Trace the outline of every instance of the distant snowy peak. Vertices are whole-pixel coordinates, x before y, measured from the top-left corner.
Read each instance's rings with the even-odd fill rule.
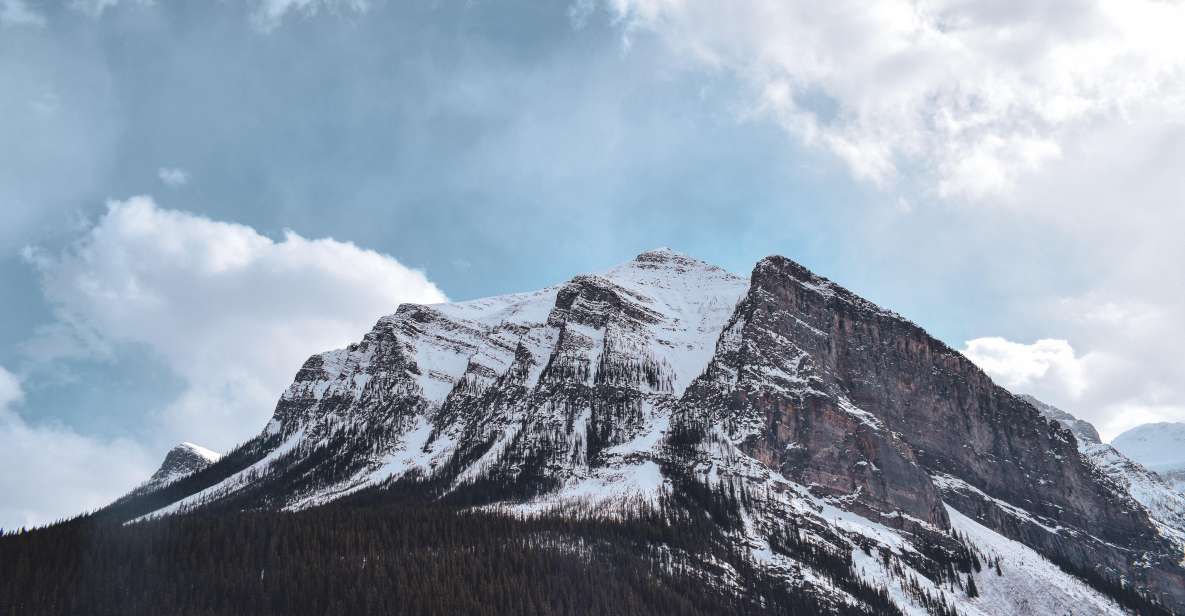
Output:
[[[1141,425],[1124,432],[1115,438],[1111,444],[1128,457],[1157,472],[1185,471],[1185,423],[1162,422]]]
[[[161,465],[141,489],[148,487],[154,488],[165,485],[185,476],[203,469],[221,459],[221,454],[201,446],[187,442],[182,442],[167,453]]]

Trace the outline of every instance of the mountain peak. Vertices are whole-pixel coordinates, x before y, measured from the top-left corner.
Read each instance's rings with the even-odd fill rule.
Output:
[[[170,452],[182,451],[191,453],[201,457],[211,463],[215,462],[222,457],[220,453],[190,442],[182,442]]]
[[[160,467],[149,479],[146,485],[156,487],[162,486],[182,477],[207,467],[221,459],[221,454],[209,449],[190,442],[182,442],[170,450],[166,455]]]
[[[640,253],[634,260],[646,260],[665,259],[675,257],[686,257],[687,255],[674,250],[669,247],[663,246]]]
[[[679,272],[684,272],[694,270],[724,271],[723,269],[704,261],[666,247],[662,247],[646,251],[639,254],[632,260],[611,270],[611,272],[626,268],[661,269],[673,269]]]

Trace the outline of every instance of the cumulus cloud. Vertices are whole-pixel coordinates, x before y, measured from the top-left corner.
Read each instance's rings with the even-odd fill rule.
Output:
[[[1175,385],[1172,380],[1181,376],[1181,370],[1172,366],[1165,372],[1157,366],[1146,366],[1128,357],[1105,351],[1094,351],[1079,355],[1066,340],[1045,339],[1029,344],[1015,342],[998,337],[986,337],[967,341],[961,351],[1002,386],[1016,393],[1027,393],[1095,424],[1106,441],[1127,429],[1151,421],[1185,421],[1185,407],[1176,402]],[[1112,320],[1122,315],[1112,305],[1092,309],[1092,314],[1085,317]]]
[[[162,167],[158,169],[158,178],[165,184],[170,187],[179,187],[187,183],[189,179],[189,174],[183,169],[172,167]]]
[[[655,33],[695,65],[734,72],[751,84],[751,108],[770,116],[801,141],[825,148],[845,162],[856,176],[885,187],[905,169],[920,168],[940,196],[977,200],[1008,196],[1021,180],[1060,158],[1066,141],[1100,121],[1119,121],[1146,112],[1180,115],[1185,89],[1185,4],[1155,0],[1056,0],[980,3],[961,0],[887,0],[826,2],[751,0],[724,4],[706,1],[610,0],[609,6],[630,37],[642,31]]]
[[[360,338],[380,315],[391,313],[401,302],[434,303],[447,299],[420,271],[410,269],[389,256],[331,239],[307,239],[289,230],[278,242],[248,227],[161,208],[148,196],[109,203],[107,213],[74,245],[57,255],[30,252],[28,258],[40,272],[43,290],[57,317],[57,324],[44,330],[29,348],[45,362],[61,355],[111,356],[115,349],[138,346],[159,355],[186,384],[185,391],[154,418],[171,441],[189,440],[221,450],[256,432],[267,420],[278,396],[310,354],[343,346]]]
[[[1051,389],[1059,392],[1059,397],[1079,397],[1086,387],[1082,363],[1066,340],[1043,339],[1031,344],[1025,344],[1009,341],[999,337],[986,337],[967,341],[962,352],[1003,386],[1017,392],[1034,392]]]
[[[144,480],[153,469],[153,456],[141,445],[126,439],[97,439],[82,435],[62,425],[31,425],[15,411],[24,396],[17,376],[0,366],[0,492],[5,496],[0,501],[0,528],[10,529],[40,525],[103,506]]]

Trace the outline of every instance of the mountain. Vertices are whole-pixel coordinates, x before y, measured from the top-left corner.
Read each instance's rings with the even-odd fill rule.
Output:
[[[535,562],[544,552],[588,563],[613,574],[650,570],[641,591],[624,576],[631,593],[608,611],[622,613],[680,613],[658,588],[722,603],[722,613],[834,613],[835,614],[1185,614],[1185,570],[1176,536],[1138,497],[1081,448],[1076,434],[994,383],[975,364],[896,313],[882,309],[783,256],[760,260],[746,279],[670,250],[647,251],[623,266],[534,292],[442,305],[404,305],[383,318],[356,344],[310,357],[258,435],[209,466],[158,488],[126,498],[87,518],[111,546],[124,545],[132,533],[153,533],[178,542],[191,534],[153,529],[209,524],[239,538],[266,519],[268,537],[296,524],[295,535],[325,533],[325,520],[349,520],[335,559],[322,558],[327,540],[318,538],[316,561],[351,579],[358,545],[387,545],[398,533],[374,528],[422,518],[424,512],[477,527],[470,540],[500,535],[490,529],[516,528],[514,562]],[[208,577],[251,595],[251,580],[266,577],[245,563],[239,577],[221,571]],[[531,583],[500,564],[481,570],[509,589]],[[268,542],[261,550],[284,549],[305,559],[301,542]],[[507,545],[469,544],[462,554],[493,554]],[[159,592],[171,598],[193,587],[191,580]],[[494,601],[520,601],[514,590],[494,590]],[[118,560],[91,549],[97,568]],[[453,579],[467,594],[490,587]],[[309,589],[287,577],[278,583],[299,593]],[[60,567],[73,572],[79,566],[67,552]],[[377,519],[359,511],[403,511]],[[399,540],[406,551],[424,539]],[[194,547],[165,542],[182,554]]]
[[[1113,439],[1112,445],[1133,460],[1158,473],[1173,485],[1178,491],[1185,491],[1185,423],[1162,422],[1146,424],[1130,429]]]
[[[147,481],[135,490],[139,493],[144,493],[156,490],[180,478],[194,473],[207,467],[220,459],[221,454],[189,442],[183,442],[172,449],[167,453],[160,467]]]
[[[1118,485],[1121,489],[1146,508],[1162,535],[1171,539],[1185,551],[1185,496],[1158,473],[1151,470],[1120,451],[1114,446],[1102,443],[1093,425],[1071,414],[1028,395],[1022,395],[1021,398],[1029,402],[1045,416],[1057,422],[1071,431],[1078,440],[1079,451],[1092,463]]]

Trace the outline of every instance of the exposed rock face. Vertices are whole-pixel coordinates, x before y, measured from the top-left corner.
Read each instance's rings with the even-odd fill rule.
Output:
[[[705,373],[684,398],[685,413],[700,410],[710,423],[722,423],[744,451],[820,495],[847,498],[853,510],[897,525],[908,519],[899,512],[945,529],[949,524],[940,497],[911,447],[874,414],[852,402],[846,384],[838,379],[829,355],[835,333],[820,311],[812,314],[799,282],[776,270],[790,263],[766,258],[754,271],[749,292],[724,330],[716,354]]]
[[[260,436],[167,495],[121,504],[132,516],[210,506],[301,509],[378,486],[429,486],[433,497],[466,504],[509,503],[534,511],[574,500],[589,503],[651,501],[695,483],[745,508],[731,523],[738,540],[777,570],[802,571],[811,564],[772,547],[788,535],[844,553],[883,551],[862,570],[906,570],[965,614],[1023,608],[998,592],[1002,607],[989,609],[944,590],[942,557],[967,551],[951,531],[987,538],[999,550],[1013,539],[1081,573],[1129,586],[1185,612],[1185,580],[1179,547],[1163,536],[1145,508],[1079,450],[1073,434],[995,384],[968,360],[895,313],[885,311],[782,256],[759,261],[748,280],[670,251],[660,249],[600,275],[584,275],[547,290],[455,304],[405,305],[380,320],[360,343],[308,359]],[[1046,578],[1004,573],[1012,589],[1051,583],[1073,585],[1054,569]],[[1081,613],[1118,613],[1105,597],[1092,595],[1091,608],[1072,606]],[[1068,591],[1044,605],[1065,612],[1074,594]],[[903,585],[895,599],[921,609]]]
[[[1178,551],[1157,532],[1146,511],[1112,484],[1099,480],[1099,472],[1079,452],[1069,433],[993,382],[969,360],[899,316],[879,308],[782,257],[770,257],[756,264],[747,298],[740,304],[733,324],[746,323],[740,333],[727,329],[722,340],[739,335],[739,342],[720,345],[733,364],[745,367],[753,360],[753,377],[767,391],[778,387],[787,375],[798,375],[802,397],[815,402],[768,403],[760,396],[751,404],[760,410],[745,416],[758,457],[783,443],[793,443],[804,425],[831,443],[847,438],[847,455],[830,456],[817,450],[821,443],[808,441],[816,450],[800,454],[799,461],[784,452],[762,461],[797,464],[803,470],[796,475],[807,482],[822,476],[824,487],[838,488],[844,481],[862,489],[858,498],[874,509],[888,503],[928,521],[941,523],[932,485],[914,472],[914,459],[931,474],[958,479],[939,483],[946,502],[1002,533],[1025,542],[1052,557],[1089,571],[1104,568],[1109,576],[1140,580],[1185,607],[1185,584]],[[828,408],[847,404],[873,417],[871,422],[905,442],[871,447],[871,426],[861,430]],[[835,478],[838,459],[868,460],[870,450],[881,453],[883,490],[870,489],[864,475],[869,466],[859,465]],[[1077,540],[1068,543],[1062,533],[1050,533],[1030,517],[1012,515],[1003,502],[1066,529]],[[803,370],[786,373],[791,363]]]

